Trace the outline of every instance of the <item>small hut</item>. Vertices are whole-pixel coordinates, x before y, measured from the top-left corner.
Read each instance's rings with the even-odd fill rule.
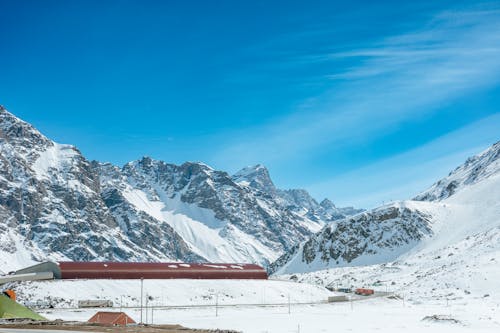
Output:
[[[125,326],[131,324],[135,324],[136,322],[126,314],[123,312],[109,312],[99,311],[87,321],[90,323],[96,323],[106,325],[112,325]]]

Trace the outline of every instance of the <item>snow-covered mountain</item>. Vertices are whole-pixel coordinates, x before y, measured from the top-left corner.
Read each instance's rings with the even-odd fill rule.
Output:
[[[179,166],[146,158],[126,164],[122,169],[105,164],[98,165],[104,199],[107,199],[111,193],[133,208],[161,221],[168,223],[182,238],[196,254],[210,261],[250,261],[264,263],[275,258],[277,254],[290,247],[296,240],[303,239],[323,226],[324,221],[311,221],[304,217],[294,213],[280,203],[272,193],[264,192],[249,185],[242,185],[235,183],[230,175],[225,172],[214,170],[208,166],[200,163],[185,163]]]
[[[249,261],[267,264],[296,243],[317,231],[327,222],[339,217],[329,213],[321,207],[303,190],[314,206],[286,198],[281,194],[300,190],[283,191],[275,188],[267,169],[260,165],[246,168],[232,176],[222,171],[215,170],[204,164],[187,162],[179,166],[147,158],[128,163],[121,169],[109,164],[94,163],[100,177],[103,197],[106,203],[111,196],[118,199],[121,203],[156,219],[168,223],[182,238],[193,252],[209,261]],[[116,217],[118,213],[114,206],[108,205]],[[123,209],[122,215],[128,211]]]
[[[320,205],[303,190],[283,191],[275,188],[267,169],[261,165],[246,168],[232,176],[222,171],[214,170],[205,164],[188,162],[179,166],[145,157],[119,168],[108,163],[90,162],[73,146],[57,144],[44,136],[32,126],[0,107],[0,263],[5,271],[37,261],[49,259],[93,260],[138,260],[151,261],[166,260],[256,262],[266,265],[299,242],[321,229],[325,223],[352,213],[353,209],[332,208]]]
[[[112,209],[113,202],[104,200],[99,174],[90,162],[73,146],[57,144],[48,139],[29,124],[22,121],[0,108],[0,261],[3,271],[50,258],[55,259],[90,260],[94,259],[123,260],[158,260],[166,258],[176,258],[186,260],[199,258],[170,226],[140,212],[128,209],[128,221],[132,228],[125,228]]]
[[[428,190],[420,194],[413,200],[395,202],[346,218],[335,221],[327,225],[319,232],[281,257],[271,265],[271,270],[279,274],[301,272],[310,272],[328,268],[369,265],[391,262],[399,258],[421,251],[438,250],[467,240],[479,233],[497,233],[500,225],[500,141],[480,154],[469,159],[446,177],[435,184]]]
[[[500,277],[500,174],[497,172],[461,189],[447,199],[440,201],[419,203],[426,205],[426,211],[431,217],[433,236],[425,238],[413,248],[393,261],[380,264],[333,268],[301,274],[286,275],[281,278],[333,287],[342,286],[349,287],[372,286],[376,289],[394,291],[416,304],[426,302],[458,302],[467,306],[472,302],[498,302],[500,295],[498,284]]]

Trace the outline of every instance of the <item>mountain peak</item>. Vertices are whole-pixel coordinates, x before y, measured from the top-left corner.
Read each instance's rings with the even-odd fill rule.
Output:
[[[202,162],[196,161],[197,162],[191,161],[187,161],[189,162],[185,162],[180,166],[182,167],[186,167],[197,168],[201,170],[212,171],[214,171],[214,169],[210,166]]]
[[[20,119],[5,109],[2,105],[0,108],[0,145],[6,144],[11,145],[10,149],[15,149],[20,152],[28,153],[34,151],[42,151],[49,147],[53,146],[54,143],[43,135],[30,124]]]
[[[235,176],[239,175],[240,176],[249,175],[257,173],[268,173],[268,171],[266,167],[261,164],[257,164],[252,166],[247,166],[242,169],[236,173],[235,172]]]
[[[462,189],[463,187],[474,184],[480,181],[500,172],[500,140],[481,153],[469,158],[461,165],[454,170],[446,177],[433,184],[429,189],[421,193],[414,198],[414,200],[423,201],[437,201],[445,199],[451,196]]]
[[[320,206],[327,210],[330,209],[335,209],[336,207],[334,203],[330,200],[327,198],[326,198],[321,201]]]
[[[271,179],[267,168],[260,164],[252,166],[248,166],[242,169],[236,173],[232,176],[233,181],[241,185],[251,186],[251,187],[270,193],[275,193],[276,189]]]

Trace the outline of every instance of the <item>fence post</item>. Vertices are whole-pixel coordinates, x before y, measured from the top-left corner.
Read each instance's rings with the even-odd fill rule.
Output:
[[[216,293],[216,300],[215,307],[216,313],[216,317],[218,317],[218,293]]]
[[[140,301],[140,324],[143,324],[143,278],[141,278],[141,284]]]
[[[146,326],[148,323],[148,304],[149,296],[150,295],[146,294],[146,301],[145,308],[146,316],[145,315]]]

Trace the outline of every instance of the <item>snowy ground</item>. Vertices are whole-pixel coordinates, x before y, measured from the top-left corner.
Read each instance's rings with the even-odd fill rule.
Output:
[[[145,299],[146,295],[150,296],[149,304],[155,306],[214,305],[217,301],[221,306],[235,304],[271,304],[288,303],[288,299],[293,303],[317,302],[327,301],[328,296],[335,295],[323,287],[309,284],[272,280],[202,280],[175,279],[171,280],[143,280],[143,294]],[[23,282],[11,285],[18,295],[19,302],[27,304],[41,303],[45,305],[49,303],[58,308],[77,308],[78,300],[99,299],[112,300],[115,306],[136,307],[140,305],[141,285],[141,280],[51,280],[49,281]]]
[[[500,332],[500,310],[497,303],[491,302],[477,302],[471,303],[455,302],[443,303],[437,302],[417,305],[400,300],[380,299],[381,298],[355,302],[313,305],[292,305],[289,314],[288,305],[273,307],[242,306],[227,308],[218,308],[216,317],[215,307],[209,308],[154,310],[153,317],[154,324],[180,324],[187,327],[196,328],[205,328],[234,329],[249,333],[275,333],[308,332],[312,333],[327,332],[381,332],[388,333],[397,332],[414,333],[427,332]],[[51,319],[62,318],[68,320],[87,320],[96,310],[72,310],[58,309],[41,313]],[[126,309],[127,314],[137,320],[141,317],[138,309]],[[439,321],[422,319],[438,315],[445,319],[454,319],[458,321],[445,320]],[[148,311],[148,322],[151,322],[151,311]],[[143,314],[144,322],[147,317]]]
[[[402,299],[377,298],[351,302],[329,304],[321,303],[334,294],[316,285],[270,280],[144,280],[144,295],[153,295],[147,314],[143,310],[143,322],[159,324],[178,324],[193,328],[234,329],[249,333],[312,332],[372,332],[397,333],[428,332],[500,332],[500,303],[496,294],[485,298],[472,294],[454,298],[417,298],[406,297]],[[122,299],[123,310],[135,320],[140,322],[140,280],[100,280],[66,281],[27,282],[15,286],[21,302],[29,300],[49,300],[56,303],[58,308],[41,310],[40,313],[50,319],[57,319],[87,321],[98,309],[73,309],[77,299],[109,299],[114,301],[116,307],[106,310],[119,311]],[[422,320],[435,315],[449,320]],[[293,304],[316,302],[319,304]],[[289,296],[291,305],[287,305]],[[152,315],[151,304],[154,308]]]

